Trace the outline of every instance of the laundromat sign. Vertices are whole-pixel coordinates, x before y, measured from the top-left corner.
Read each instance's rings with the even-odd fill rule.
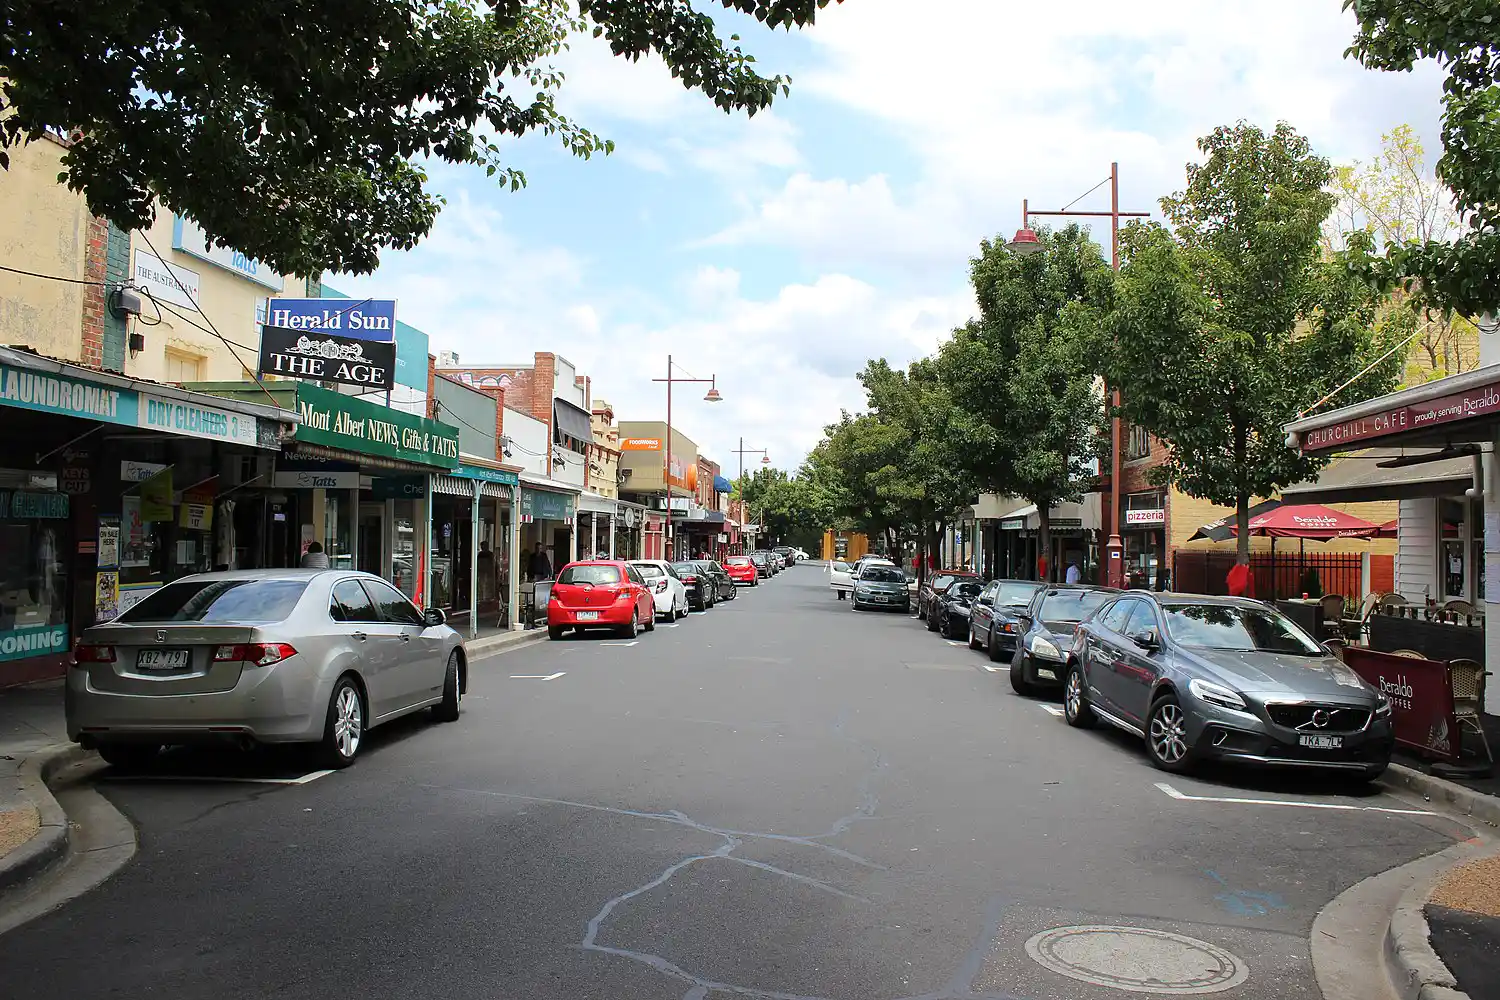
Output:
[[[254,416],[212,406],[155,396],[100,383],[0,364],[0,404],[32,410],[160,431],[186,436],[256,446],[258,442],[258,419]]]
[[[296,406],[299,418],[295,436],[298,441],[449,469],[457,468],[459,456],[457,428],[429,419],[307,384],[297,383]]]

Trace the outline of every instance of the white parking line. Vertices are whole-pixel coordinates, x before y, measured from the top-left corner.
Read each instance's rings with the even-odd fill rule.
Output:
[[[1048,705],[1041,705],[1040,707],[1045,711],[1056,717],[1064,717],[1064,710],[1056,706]]]
[[[168,781],[202,783],[255,783],[293,785],[303,785],[333,773],[333,770],[320,770],[296,777],[288,778],[278,778],[208,775],[152,774],[109,774],[104,777],[110,782],[127,781]]]
[[[640,640],[631,640],[633,641],[619,642],[603,642],[599,643],[600,646],[611,647],[629,647],[637,645]]]
[[[995,666],[987,664],[980,664],[986,671],[993,672],[1008,672],[1011,668],[1008,666]]]
[[[1405,809],[1337,803],[1326,803],[1290,800],[1246,798],[1242,797],[1199,796],[1183,793],[1166,782],[1157,782],[1156,787],[1170,797],[1182,801],[1206,802],[1235,804],[1297,807],[1304,808],[1343,811],[1370,811],[1401,815],[1437,815],[1433,810]]]
[[[510,679],[536,679],[544,681],[551,681],[559,678],[565,676],[565,672],[557,672],[549,675],[510,675]]]

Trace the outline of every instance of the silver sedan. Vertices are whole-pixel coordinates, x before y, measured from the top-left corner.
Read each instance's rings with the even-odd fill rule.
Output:
[[[237,570],[190,576],[165,585],[110,622],[88,628],[79,637],[65,687],[68,736],[121,767],[143,764],[168,745],[226,742],[249,747],[261,743],[313,743],[319,766],[337,768],[353,763],[368,728],[430,706],[439,721],[456,721],[467,684],[467,657],[460,637],[434,608],[423,613],[392,585],[373,575],[348,570]]]

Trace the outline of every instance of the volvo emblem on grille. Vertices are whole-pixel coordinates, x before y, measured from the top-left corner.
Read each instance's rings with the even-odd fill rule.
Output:
[[[1327,710],[1321,709],[1315,709],[1310,719],[1312,727],[1320,729],[1327,728],[1331,720],[1331,715]]]
[[[166,630],[157,630],[155,634],[155,640],[159,643],[164,643],[167,638],[167,634]]]

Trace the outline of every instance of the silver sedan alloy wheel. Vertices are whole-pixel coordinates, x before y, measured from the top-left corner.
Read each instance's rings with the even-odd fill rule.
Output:
[[[357,752],[362,736],[362,707],[359,695],[352,685],[346,685],[340,690],[335,708],[334,737],[339,753],[346,758],[352,758]]]

